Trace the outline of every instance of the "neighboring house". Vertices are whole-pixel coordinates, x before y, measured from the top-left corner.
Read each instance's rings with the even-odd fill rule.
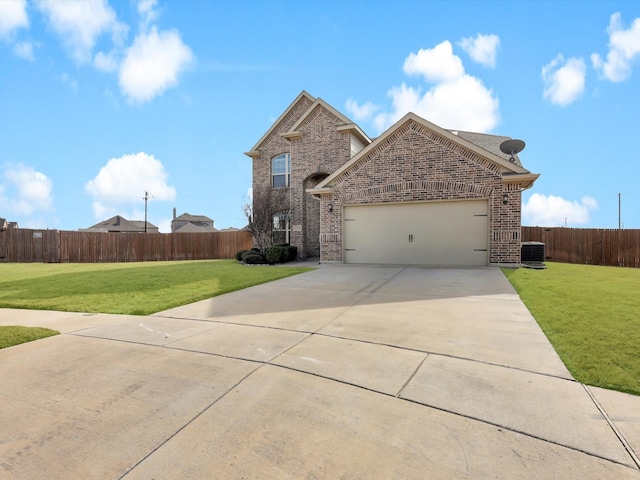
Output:
[[[12,222],[8,221],[4,218],[0,218],[0,231],[4,231],[8,229],[9,228],[18,228],[18,223],[16,222]]]
[[[81,229],[81,231],[100,232],[122,232],[145,233],[145,221],[132,221],[128,220],[123,217],[117,215],[113,217],[96,224],[86,229]],[[146,233],[159,233],[158,227],[146,221]]]
[[[253,188],[287,189],[290,206],[288,212],[274,213],[275,233],[297,247],[300,258],[319,257],[321,262],[444,265],[482,265],[520,262],[521,236],[521,191],[532,186],[538,176],[523,168],[517,155],[504,154],[499,146],[511,137],[445,130],[412,113],[406,115],[375,139],[371,139],[353,122],[325,102],[303,91],[247,154],[253,159]]]
[[[213,232],[217,231],[214,227],[214,220],[203,215],[190,215],[189,213],[185,213],[177,217],[174,208],[173,219],[171,225],[172,233],[181,233],[204,232]]]

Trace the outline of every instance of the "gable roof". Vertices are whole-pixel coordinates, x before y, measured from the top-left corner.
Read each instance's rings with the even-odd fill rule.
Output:
[[[214,227],[205,227],[196,225],[193,223],[186,223],[172,233],[209,233],[218,231]]]
[[[181,215],[177,217],[174,218],[173,221],[178,220],[192,221],[205,222],[212,222],[214,221],[210,218],[206,216],[202,215],[192,215],[186,212]]]
[[[310,194],[317,195],[330,192],[336,181],[343,173],[366,158],[369,153],[389,139],[399,130],[409,123],[414,122],[451,142],[467,149],[499,167],[504,179],[506,175],[510,182],[524,182],[527,189],[538,178],[539,174],[533,174],[518,164],[509,161],[508,157],[504,158],[491,151],[476,144],[465,138],[465,135],[457,135],[450,131],[440,127],[411,112],[403,117],[347,162],[321,182],[316,187],[307,190]],[[486,143],[495,143],[495,138],[491,141]],[[467,135],[472,138],[476,138],[475,135]],[[481,136],[484,134],[475,134]]]
[[[261,145],[271,134],[295,107],[301,100],[306,99],[314,102],[316,99],[307,92],[303,90],[282,114],[278,118],[267,131],[258,141],[251,150],[244,154],[250,157],[258,155],[259,153],[258,151]]]
[[[98,223],[86,229],[82,229],[82,231],[91,231],[114,232],[144,232],[145,228],[145,221],[130,221],[119,215],[117,215],[108,219]],[[147,231],[152,230],[158,231],[158,227],[146,221]]]
[[[324,108],[339,119],[342,123],[338,126],[338,130],[350,130],[363,141],[364,145],[370,144],[372,140],[368,136],[365,132],[361,130],[359,126],[353,122],[347,117],[332,106],[320,98],[317,98],[311,106],[307,110],[289,130],[289,131],[282,134],[283,137],[288,138],[294,138],[299,137],[301,133],[298,130],[300,127],[313,112],[318,108]]]

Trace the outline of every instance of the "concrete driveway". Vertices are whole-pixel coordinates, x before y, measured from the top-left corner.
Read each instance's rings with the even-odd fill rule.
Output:
[[[0,351],[0,479],[318,479],[531,478],[640,479],[640,397],[584,386],[575,382],[498,268],[442,269],[412,267],[324,265],[314,271],[146,317],[0,310],[0,324],[38,325],[58,329],[64,334]]]

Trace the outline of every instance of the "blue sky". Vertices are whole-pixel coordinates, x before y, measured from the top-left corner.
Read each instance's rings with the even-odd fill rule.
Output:
[[[497,1],[286,1],[54,1],[0,0],[0,215],[26,228],[80,230],[118,213],[131,220],[144,219],[144,193],[149,191],[148,217],[166,233],[174,210],[213,217],[217,228],[245,226],[242,209],[251,187],[251,161],[245,154],[303,89],[345,113],[373,138],[409,110],[445,128],[485,132],[523,139],[527,146],[520,156],[525,167],[542,176],[523,196],[523,225],[611,228],[618,227],[618,193],[622,193],[621,217],[624,228],[640,228],[640,1],[614,1]]]

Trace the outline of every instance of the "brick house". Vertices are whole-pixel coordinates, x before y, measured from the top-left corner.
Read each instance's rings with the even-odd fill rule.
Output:
[[[118,233],[158,233],[159,231],[158,227],[148,222],[137,220],[129,220],[119,215],[117,215],[108,219],[98,223],[86,229],[80,229],[79,231],[99,232]]]
[[[192,215],[186,212],[179,216],[176,216],[176,211],[174,207],[173,214],[173,218],[171,224],[171,229],[172,233],[189,233],[212,232],[218,231],[214,226],[214,220],[204,215]]]
[[[508,137],[442,129],[411,112],[373,140],[355,124],[327,103],[302,91],[247,155],[253,159],[253,188],[285,189],[290,205],[287,215],[275,213],[274,218],[274,238],[297,246],[299,258],[318,257],[321,262],[445,265],[483,265],[505,263],[519,263],[521,243],[521,191],[532,186],[538,176],[523,168],[517,155],[504,154],[499,147]]]

